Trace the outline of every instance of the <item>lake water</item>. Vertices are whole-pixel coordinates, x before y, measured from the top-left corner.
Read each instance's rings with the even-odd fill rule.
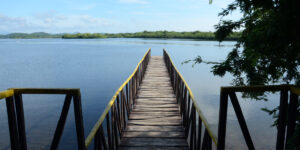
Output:
[[[219,95],[221,86],[229,86],[233,77],[226,74],[223,78],[212,75],[210,65],[201,64],[194,67],[190,64],[180,65],[183,61],[194,58],[199,54],[204,60],[215,61],[221,61],[225,59],[227,54],[233,47],[236,42],[223,42],[220,46],[218,42],[212,41],[174,40],[148,39],[67,39],[0,39],[0,91],[13,87],[32,88],[80,88],[82,97],[82,105],[85,130],[86,137],[96,121],[103,111],[113,94],[132,72],[135,67],[146,51],[151,48],[151,55],[162,55],[162,49],[165,48],[169,53],[175,64],[184,77],[191,88],[196,98],[199,105],[216,135],[219,111]],[[29,149],[48,149],[51,142],[64,100],[64,96],[58,95],[23,95],[27,140]],[[269,101],[267,102],[263,101],[247,100],[239,98],[240,103],[250,131],[252,138],[257,149],[275,149],[276,137],[276,129],[270,126],[273,122],[273,118],[260,110],[262,107],[273,108],[279,104],[279,98],[278,93],[268,95]],[[229,149],[247,149],[234,112],[229,102],[227,129],[226,147]],[[73,108],[71,107],[59,149],[76,149],[76,132],[74,122],[74,117]],[[6,150],[10,148],[9,136],[5,101],[0,99],[0,149]]]

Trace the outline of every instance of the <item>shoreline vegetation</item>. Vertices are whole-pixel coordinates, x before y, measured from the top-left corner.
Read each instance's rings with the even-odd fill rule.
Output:
[[[142,31],[144,32],[126,33],[76,33],[72,34],[68,33],[55,34],[51,34],[43,32],[27,33],[14,33],[3,35],[0,34],[0,39],[29,39],[50,38],[54,38],[73,39],[87,39],[108,38],[152,38],[173,39],[187,39],[208,40],[217,40],[215,36],[214,32],[202,32],[198,31],[190,32],[186,32],[164,31]],[[241,33],[239,32],[234,32],[224,40],[231,41],[233,41],[238,39],[241,35]]]

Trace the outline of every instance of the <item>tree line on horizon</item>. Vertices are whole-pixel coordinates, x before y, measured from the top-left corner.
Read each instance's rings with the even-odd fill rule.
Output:
[[[126,33],[76,33],[72,34],[68,33],[62,34],[51,34],[42,32],[30,33],[31,34],[25,33],[13,33],[5,35],[0,35],[0,38],[9,38],[20,39],[41,38],[54,38],[75,39],[84,39],[105,38],[155,38],[176,39],[189,39],[210,40],[216,40],[216,38],[214,32],[202,32],[198,31],[190,32],[185,32],[165,31],[142,31],[144,32]],[[231,35],[226,38],[226,40],[236,40],[241,36],[240,32],[233,32]]]

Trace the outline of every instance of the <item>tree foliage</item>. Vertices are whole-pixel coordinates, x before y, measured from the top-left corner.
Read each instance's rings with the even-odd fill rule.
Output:
[[[241,36],[237,41],[235,48],[229,53],[226,60],[219,64],[214,65],[212,70],[215,75],[223,76],[227,72],[233,74],[235,78],[234,84],[239,85],[263,85],[273,83],[288,83],[295,82],[298,86],[300,83],[300,70],[299,66],[300,62],[300,5],[299,0],[236,0],[219,14],[222,18],[239,9],[243,15],[238,21],[226,20],[221,20],[218,25],[215,26],[216,30],[215,34],[217,39],[221,42],[222,41],[235,30],[242,30]]]
[[[202,32],[198,31],[190,32],[184,32],[166,31],[142,31],[144,32],[128,33],[124,33],[108,34],[104,34],[108,37],[113,38],[157,38],[176,39],[189,39],[208,40],[216,40],[215,36],[213,32]],[[236,40],[239,36],[240,38],[240,33],[238,32],[234,32],[229,35],[229,36],[224,39],[227,40]]]
[[[225,61],[216,64],[212,67],[212,71],[215,75],[224,76],[227,72],[232,74],[235,77],[233,81],[234,85],[264,85],[272,83],[294,83],[298,86],[300,86],[300,10],[300,0],[236,0],[219,14],[222,18],[231,14],[232,11],[240,10],[243,15],[239,20],[234,21],[221,19],[218,25],[215,26],[216,30],[215,34],[217,39],[221,42],[222,41],[235,30],[242,30],[241,36],[237,41],[235,48],[229,53]],[[287,149],[299,149],[300,147],[299,141],[300,137],[300,109],[298,106],[297,115],[296,128],[293,137],[288,140]],[[262,109],[277,119],[278,117],[278,107],[272,110]],[[255,97],[264,94],[251,95],[248,96]],[[277,121],[275,120],[274,125],[277,125]]]
[[[75,34],[64,34],[62,37],[62,38],[67,39],[87,39],[102,38],[106,38],[106,36],[102,34],[98,33],[77,33]]]
[[[153,38],[174,39],[186,39],[207,40],[216,40],[215,34],[212,32],[202,32],[198,31],[188,32],[163,31],[142,31],[144,32],[126,33],[76,33],[72,34],[68,33],[64,34],[51,34],[42,32],[38,32],[29,34],[25,33],[13,33],[5,35],[0,35],[0,38],[17,38],[21,39],[28,38],[55,38],[76,39],[81,39],[102,38]],[[241,32],[233,32],[228,36],[223,40],[236,40],[241,36]]]
[[[0,38],[6,38],[21,39],[30,39],[45,38],[61,38],[62,34],[51,34],[43,32],[37,32],[33,33],[29,33],[31,34],[25,33],[13,33],[5,35],[0,35]]]

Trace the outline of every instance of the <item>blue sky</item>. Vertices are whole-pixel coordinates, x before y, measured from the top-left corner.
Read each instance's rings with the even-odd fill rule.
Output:
[[[218,13],[234,0],[214,0],[212,4],[209,4],[209,0],[53,0],[49,1],[41,0],[6,0],[1,2],[0,9],[0,33],[25,32],[25,33],[38,32],[60,33],[71,32],[96,32],[107,33],[130,32],[163,30],[176,31],[193,31],[197,30],[202,31],[214,31],[214,25],[218,23],[219,20]],[[236,19],[242,15],[238,12],[231,15],[231,18]]]

